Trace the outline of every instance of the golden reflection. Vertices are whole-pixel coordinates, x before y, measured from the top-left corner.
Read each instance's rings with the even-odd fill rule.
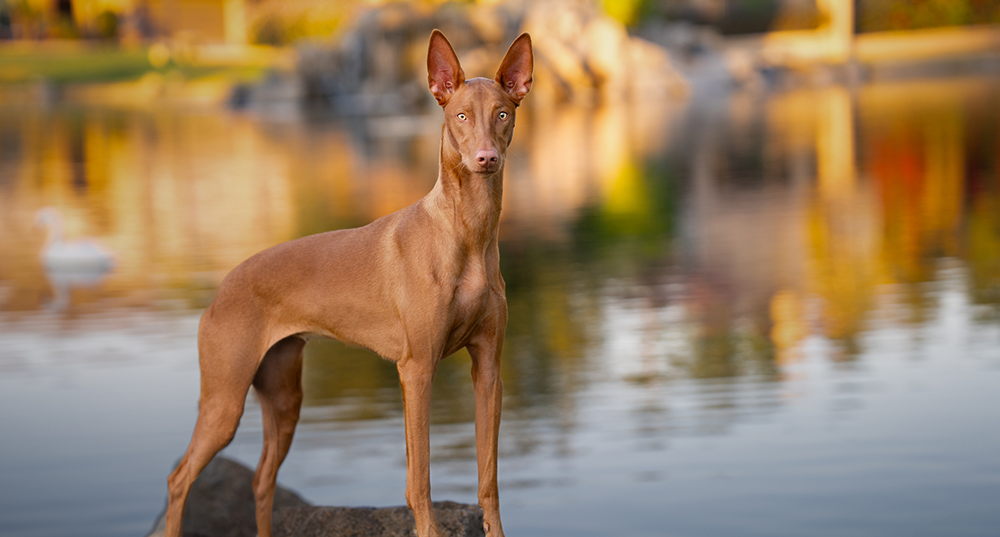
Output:
[[[877,209],[870,192],[865,192],[843,201],[850,203],[832,203],[824,205],[822,199],[811,207],[807,223],[810,246],[810,258],[807,264],[807,290],[822,300],[821,322],[825,337],[848,342],[863,329],[862,322],[870,306],[875,285],[878,281],[880,245],[878,239]]]
[[[767,357],[771,345],[779,364],[796,360],[799,345],[812,334],[843,342],[849,354],[890,284],[909,286],[933,279],[937,257],[967,257],[980,301],[989,302],[996,288],[996,221],[997,117],[974,112],[996,95],[996,86],[985,82],[945,81],[790,91],[764,99],[739,93],[727,103],[728,133],[710,119],[689,126],[678,141],[666,138],[685,110],[668,106],[528,107],[520,115],[506,180],[502,235],[512,315],[513,352],[532,352],[576,363],[600,337],[604,290],[613,284],[661,298],[633,303],[641,318],[656,319],[670,306],[673,318],[692,323],[690,368],[706,375],[739,373],[731,359],[751,348]],[[203,307],[224,274],[245,258],[270,245],[305,234],[362,224],[418,200],[433,184],[437,168],[439,115],[404,119],[416,135],[399,136],[374,121],[352,126],[272,120],[235,113],[203,110],[8,109],[0,119],[0,136],[18,139],[15,153],[5,153],[0,214],[2,309],[9,311],[37,310],[53,294],[37,261],[44,234],[30,228],[35,210],[51,204],[64,214],[68,236],[95,236],[116,253],[118,265],[99,291],[73,291],[75,306]],[[691,261],[684,268],[670,267],[688,293],[662,294],[663,264],[677,255]],[[654,329],[643,330],[642,349],[663,348]]]
[[[751,318],[756,296],[765,295],[770,337],[780,362],[795,361],[800,343],[813,332],[840,343],[843,359],[860,350],[856,340],[873,315],[880,315],[881,296],[902,286],[912,303],[908,322],[922,319],[926,301],[916,285],[936,278],[936,259],[946,256],[965,257],[970,217],[975,224],[974,243],[981,252],[992,251],[988,237],[998,232],[987,210],[975,211],[996,197],[996,189],[978,187],[969,213],[971,177],[997,168],[994,133],[1000,120],[990,103],[998,87],[987,81],[953,80],[949,81],[866,85],[852,90],[840,87],[793,91],[768,98],[763,120],[769,136],[762,148],[738,148],[737,153],[763,152],[762,186],[783,179],[787,186],[769,192],[766,186],[742,191],[723,187],[735,158],[725,153],[713,129],[699,139],[693,161],[692,227],[700,238],[693,244],[701,268],[715,277],[706,284],[726,291],[713,300],[746,303],[745,309],[722,315],[733,320],[703,324],[710,334],[735,334],[735,319]],[[748,102],[735,98],[730,115],[734,130],[754,121]],[[995,288],[995,282],[979,264],[995,266],[983,252],[970,269],[984,288]],[[986,140],[970,140],[968,132],[988,133]],[[740,133],[737,143],[743,144],[755,134]],[[725,337],[709,347],[718,349]]]
[[[958,234],[963,218],[967,161],[965,132],[973,121],[981,121],[963,101],[980,101],[987,96],[979,94],[983,89],[963,83],[942,84],[925,83],[907,87],[887,85],[862,94],[859,99],[860,105],[873,109],[871,120],[862,125],[869,144],[866,172],[879,187],[886,224],[886,259],[891,270],[903,281],[919,281],[927,278],[921,260],[929,254],[957,255],[958,251]]]
[[[996,90],[991,84],[954,81],[944,82],[875,85],[861,88],[854,106],[844,89],[819,92],[817,135],[817,196],[807,221],[810,239],[809,290],[823,301],[821,321],[826,336],[850,342],[860,330],[885,284],[915,284],[933,279],[936,266],[930,260],[937,257],[961,255],[961,231],[965,220],[969,166],[974,162],[965,133],[981,122],[997,122],[997,117],[975,117]],[[861,144],[859,157],[855,157],[855,139]],[[862,123],[855,127],[849,118],[859,117]],[[862,171],[859,178],[854,170],[855,162]],[[995,167],[996,155],[986,156]],[[920,303],[912,304],[919,318]],[[984,128],[996,129],[995,123]]]
[[[970,269],[970,284],[973,303],[987,307],[979,314],[990,319],[1000,319],[1000,166],[994,176],[986,178],[981,187],[988,190],[991,196],[980,196],[971,207],[965,238],[967,244]]]
[[[823,308],[822,325],[826,336],[835,340],[849,341],[862,329],[861,322],[869,308],[873,289],[877,282],[879,253],[878,229],[881,221],[872,191],[858,184],[855,163],[854,113],[851,98],[846,88],[829,88],[815,94],[817,112],[816,133],[817,197],[811,208],[806,222],[810,244],[810,261],[807,265],[808,290],[822,299]]]
[[[30,229],[30,216],[40,205],[53,205],[65,215],[68,235],[97,237],[117,253],[119,264],[104,286],[106,294],[124,305],[147,305],[184,296],[187,289],[197,295],[195,307],[228,270],[257,251],[303,234],[363,224],[412,203],[428,192],[436,176],[438,135],[434,128],[412,138],[394,138],[374,130],[355,132],[296,123],[273,123],[243,115],[210,111],[29,108],[4,114],[3,125],[21,140],[18,157],[7,166],[13,196],[4,196],[10,208],[0,233],[13,248],[4,254],[5,263],[18,263],[12,288],[33,290],[16,294],[3,308],[19,310],[36,308],[45,292],[35,254],[43,237]],[[636,119],[648,115],[621,108],[540,107],[523,113],[524,134],[515,138],[504,219],[534,230],[564,230],[581,207],[606,198],[610,214],[648,212],[639,163],[653,148],[645,136],[633,134],[635,123],[655,141],[662,122]],[[418,121],[434,124],[434,117]],[[642,138],[646,144],[629,143]]]
[[[854,113],[850,95],[847,89],[841,86],[816,91],[812,97],[813,104],[816,108],[816,136],[817,185],[820,198],[826,201],[835,203],[839,200],[849,200],[853,195],[856,181],[855,160]]]
[[[776,359],[779,364],[786,364],[796,361],[799,357],[799,344],[808,334],[808,327],[806,323],[805,310],[801,294],[791,290],[780,290],[772,296],[769,309],[772,325],[770,336],[776,350]]]
[[[559,223],[568,221],[572,217],[574,209],[584,204],[589,194],[587,186],[594,183],[591,155],[593,150],[589,143],[594,140],[583,133],[593,132],[590,125],[593,115],[584,107],[535,107],[526,122],[527,132],[515,133],[515,145],[523,136],[530,136],[531,151],[524,155],[528,161],[528,173],[533,180],[529,185],[514,169],[506,172],[504,211],[501,218],[519,221],[540,218],[548,220],[546,225],[539,226],[539,231],[556,236],[561,232]],[[510,159],[516,159],[516,153]]]
[[[651,211],[648,195],[642,173],[635,164],[625,161],[615,175],[608,178],[610,184],[606,186],[607,190],[605,194],[605,210],[609,216],[626,216],[635,219],[649,218]]]
[[[15,184],[2,240],[17,247],[4,255],[24,264],[24,270],[17,271],[14,287],[36,290],[28,293],[15,293],[17,300],[5,304],[5,309],[32,309],[44,292],[37,277],[40,271],[35,254],[44,238],[30,228],[31,214],[41,205],[53,205],[64,215],[68,236],[96,236],[115,252],[118,265],[104,286],[108,297],[118,297],[127,305],[145,305],[173,294],[171,288],[215,286],[225,272],[260,249],[294,237],[295,225],[285,156],[271,151],[264,132],[247,126],[247,119],[216,114],[135,113],[104,112],[56,114],[34,111],[24,114],[7,114],[5,122],[19,129],[23,140],[21,167],[12,174]],[[150,297],[150,289],[161,289],[160,296]]]

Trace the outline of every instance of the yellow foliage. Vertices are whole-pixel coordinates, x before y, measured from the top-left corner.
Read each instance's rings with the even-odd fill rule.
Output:
[[[627,25],[635,21],[643,0],[602,0],[603,7],[610,16]]]
[[[642,6],[642,0],[601,0],[605,11],[611,16],[625,24],[632,24],[639,13],[639,7]]]
[[[612,180],[608,188],[605,206],[606,213],[613,216],[646,216],[650,211],[648,193],[640,171],[633,162],[627,161],[622,164],[617,174]]]

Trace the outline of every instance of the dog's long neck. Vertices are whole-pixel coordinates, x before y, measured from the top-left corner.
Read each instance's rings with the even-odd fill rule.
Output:
[[[439,208],[443,217],[450,222],[458,240],[468,246],[482,248],[496,243],[503,190],[503,164],[495,173],[487,175],[472,172],[465,165],[453,138],[449,135],[446,125],[442,130],[442,136],[438,179],[429,196],[433,204]]]

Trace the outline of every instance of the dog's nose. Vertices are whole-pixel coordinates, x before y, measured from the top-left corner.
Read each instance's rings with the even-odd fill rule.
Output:
[[[496,164],[499,156],[495,150],[479,150],[476,154],[476,159],[477,163],[481,168],[486,169]]]

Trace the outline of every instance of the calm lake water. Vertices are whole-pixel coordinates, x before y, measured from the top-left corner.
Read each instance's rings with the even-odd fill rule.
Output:
[[[503,521],[511,536],[997,536],[1000,526],[1000,88],[997,80],[963,79],[818,89],[617,108],[531,108],[521,111],[507,171],[501,253],[510,311],[503,369],[505,392],[499,463]],[[165,503],[165,478],[190,438],[198,407],[197,322],[225,273],[251,254],[297,236],[361,224],[414,202],[435,180],[440,116],[380,118],[343,123],[312,110],[122,109],[94,106],[0,104],[0,535],[143,536]],[[405,454],[400,393],[394,366],[362,351],[319,340],[306,347],[304,416],[278,481],[317,505],[403,505]],[[435,383],[432,436],[434,498],[476,502],[472,391],[467,354],[445,359]],[[36,212],[47,205],[61,212],[68,238],[92,237],[114,252],[117,266],[107,274],[46,273],[39,260],[46,232],[35,227]],[[260,409],[251,395],[239,433],[224,453],[254,467],[261,449]]]

